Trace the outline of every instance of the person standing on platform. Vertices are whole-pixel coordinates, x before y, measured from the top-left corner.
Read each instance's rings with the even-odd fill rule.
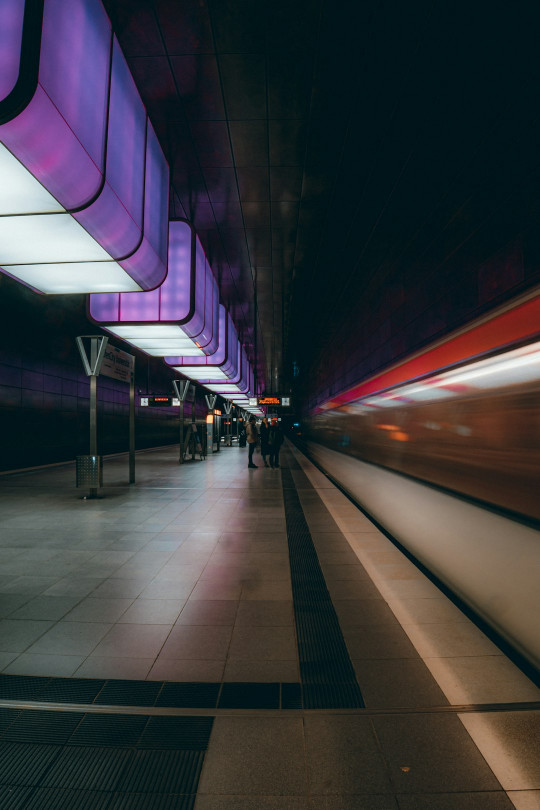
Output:
[[[254,416],[251,416],[246,427],[247,441],[249,450],[248,451],[248,468],[255,468],[258,466],[253,463],[253,454],[257,444],[258,438],[258,434],[256,426],[256,420]]]
[[[261,453],[265,467],[269,466],[266,458],[270,451],[269,442],[268,442],[270,426],[269,424],[268,417],[264,416],[260,426],[260,431]]]
[[[270,466],[273,468],[279,468],[279,452],[284,439],[283,433],[279,425],[277,418],[273,419],[270,427],[268,440],[270,449]]]

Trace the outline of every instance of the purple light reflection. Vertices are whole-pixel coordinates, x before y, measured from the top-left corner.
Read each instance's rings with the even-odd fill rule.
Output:
[[[114,259],[118,259],[133,254],[139,246],[142,227],[145,156],[145,140],[146,114],[125,60],[115,39],[113,49],[113,55],[107,148],[106,180],[102,191],[93,203],[74,216]]]
[[[217,307],[218,289],[210,267],[205,260],[198,272],[193,272],[192,261],[196,236],[191,226],[183,220],[174,220],[169,223],[169,266],[168,273],[162,285],[151,292],[96,294],[90,295],[89,306],[90,317],[98,324],[106,324],[111,327],[127,323],[141,325],[171,323],[181,326],[186,335],[198,339],[199,334],[194,327],[205,326],[204,312],[192,311],[192,303],[199,301],[204,307],[204,297],[197,295],[198,289],[192,290],[193,279],[201,284],[203,291],[207,285],[212,303],[211,314]],[[215,327],[216,335],[211,332],[208,344],[213,352],[218,341],[218,325],[211,316],[211,327]],[[189,358],[190,362],[202,358]]]
[[[168,218],[169,169],[150,122],[147,120],[147,134],[144,215],[144,233],[140,247],[131,257],[118,263],[144,288],[151,289],[163,283],[167,275]]]
[[[223,305],[219,305],[219,325],[216,350],[211,355],[200,357],[165,357],[164,360],[167,365],[174,366],[184,365],[193,366],[207,366],[218,367],[229,362],[228,357],[228,332],[233,329],[232,322]]]
[[[112,40],[111,25],[100,0],[45,0],[41,43],[31,45],[40,49],[39,54],[31,54],[39,63],[38,87],[27,105],[15,118],[0,126],[0,141],[86,231],[133,279],[144,290],[153,289],[163,282],[167,271],[168,204],[168,167],[118,43]],[[9,46],[1,50],[5,66],[0,85],[5,93],[13,83],[16,46],[21,53],[22,0],[2,0],[0,10],[1,44],[9,32]],[[111,42],[113,46],[112,74],[109,78]],[[23,213],[41,213],[30,208]],[[104,146],[107,132],[107,151]]]
[[[106,104],[109,76],[110,23],[99,0],[70,0],[69,7],[61,0],[47,0],[45,4],[38,88],[28,106],[15,118],[0,127],[0,139],[7,147],[67,210],[82,207],[96,194],[101,183],[104,135],[106,128]],[[61,31],[65,41],[59,41],[56,31]],[[92,44],[92,51],[85,45]]]
[[[6,98],[13,89],[17,81],[19,74],[24,8],[24,0],[4,0],[0,5],[0,101]]]

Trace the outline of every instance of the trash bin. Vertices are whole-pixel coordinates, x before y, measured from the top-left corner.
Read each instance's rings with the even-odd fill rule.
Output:
[[[103,457],[95,455],[82,455],[76,457],[76,487],[98,488],[103,486]]]

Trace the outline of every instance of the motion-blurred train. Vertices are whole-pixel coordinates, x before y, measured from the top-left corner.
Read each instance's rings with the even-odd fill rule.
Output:
[[[308,433],[315,440],[335,450],[406,474],[540,521],[540,341],[520,348],[375,395],[322,412],[308,420]]]
[[[303,423],[303,436],[312,457],[371,515],[533,665],[540,668],[540,418],[540,296],[532,297],[470,326],[438,344],[319,406]]]

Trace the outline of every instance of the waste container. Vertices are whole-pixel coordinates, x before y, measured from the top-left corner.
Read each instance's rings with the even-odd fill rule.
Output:
[[[99,488],[103,486],[103,457],[95,455],[82,455],[76,457],[76,487]]]

